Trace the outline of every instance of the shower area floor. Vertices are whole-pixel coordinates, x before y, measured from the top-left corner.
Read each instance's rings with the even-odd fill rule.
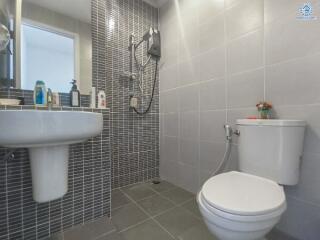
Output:
[[[112,219],[105,217],[97,220],[74,228],[63,233],[49,238],[51,240],[150,240],[217,240],[208,231],[202,219],[195,200],[195,195],[163,180],[160,184],[144,183],[133,185],[112,191]],[[276,231],[274,231],[267,236],[267,240],[294,240]]]

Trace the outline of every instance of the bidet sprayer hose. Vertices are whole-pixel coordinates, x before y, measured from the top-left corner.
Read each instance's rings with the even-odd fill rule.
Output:
[[[219,164],[217,168],[210,173],[210,177],[218,174],[223,170],[227,162],[229,161],[232,147],[232,137],[234,133],[234,132],[231,126],[229,125],[224,125],[226,140],[225,152],[223,158]]]

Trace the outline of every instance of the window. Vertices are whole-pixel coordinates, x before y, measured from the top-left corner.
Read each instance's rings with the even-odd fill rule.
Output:
[[[49,87],[56,92],[69,92],[71,88],[69,82],[75,78],[75,38],[66,34],[51,30],[23,23],[22,25],[21,42],[21,84],[23,89],[33,90],[37,80],[43,80],[48,88]]]

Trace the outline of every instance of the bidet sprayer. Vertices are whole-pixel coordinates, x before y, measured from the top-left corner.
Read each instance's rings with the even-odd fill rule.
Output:
[[[224,126],[226,138],[227,141],[231,141],[232,140],[232,136],[235,135],[240,136],[240,132],[239,130],[233,131],[232,127],[229,125],[228,124],[224,125]]]

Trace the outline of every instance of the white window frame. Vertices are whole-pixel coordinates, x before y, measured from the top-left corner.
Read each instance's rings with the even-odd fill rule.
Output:
[[[24,18],[21,19],[21,25],[19,26],[25,25],[36,28],[53,33],[70,38],[74,39],[74,74],[75,78],[77,81],[77,85],[78,89],[81,89],[80,72],[80,38],[78,33],[71,32],[64,29],[58,28],[57,27],[38,22],[30,19]],[[19,88],[22,86],[21,77],[17,79],[17,86],[21,86]],[[20,64],[19,72],[19,76],[21,76],[21,66]],[[21,64],[21,54],[19,54],[19,61]],[[21,45],[22,43],[20,41],[20,51],[21,49]],[[71,83],[72,79],[70,79]]]

